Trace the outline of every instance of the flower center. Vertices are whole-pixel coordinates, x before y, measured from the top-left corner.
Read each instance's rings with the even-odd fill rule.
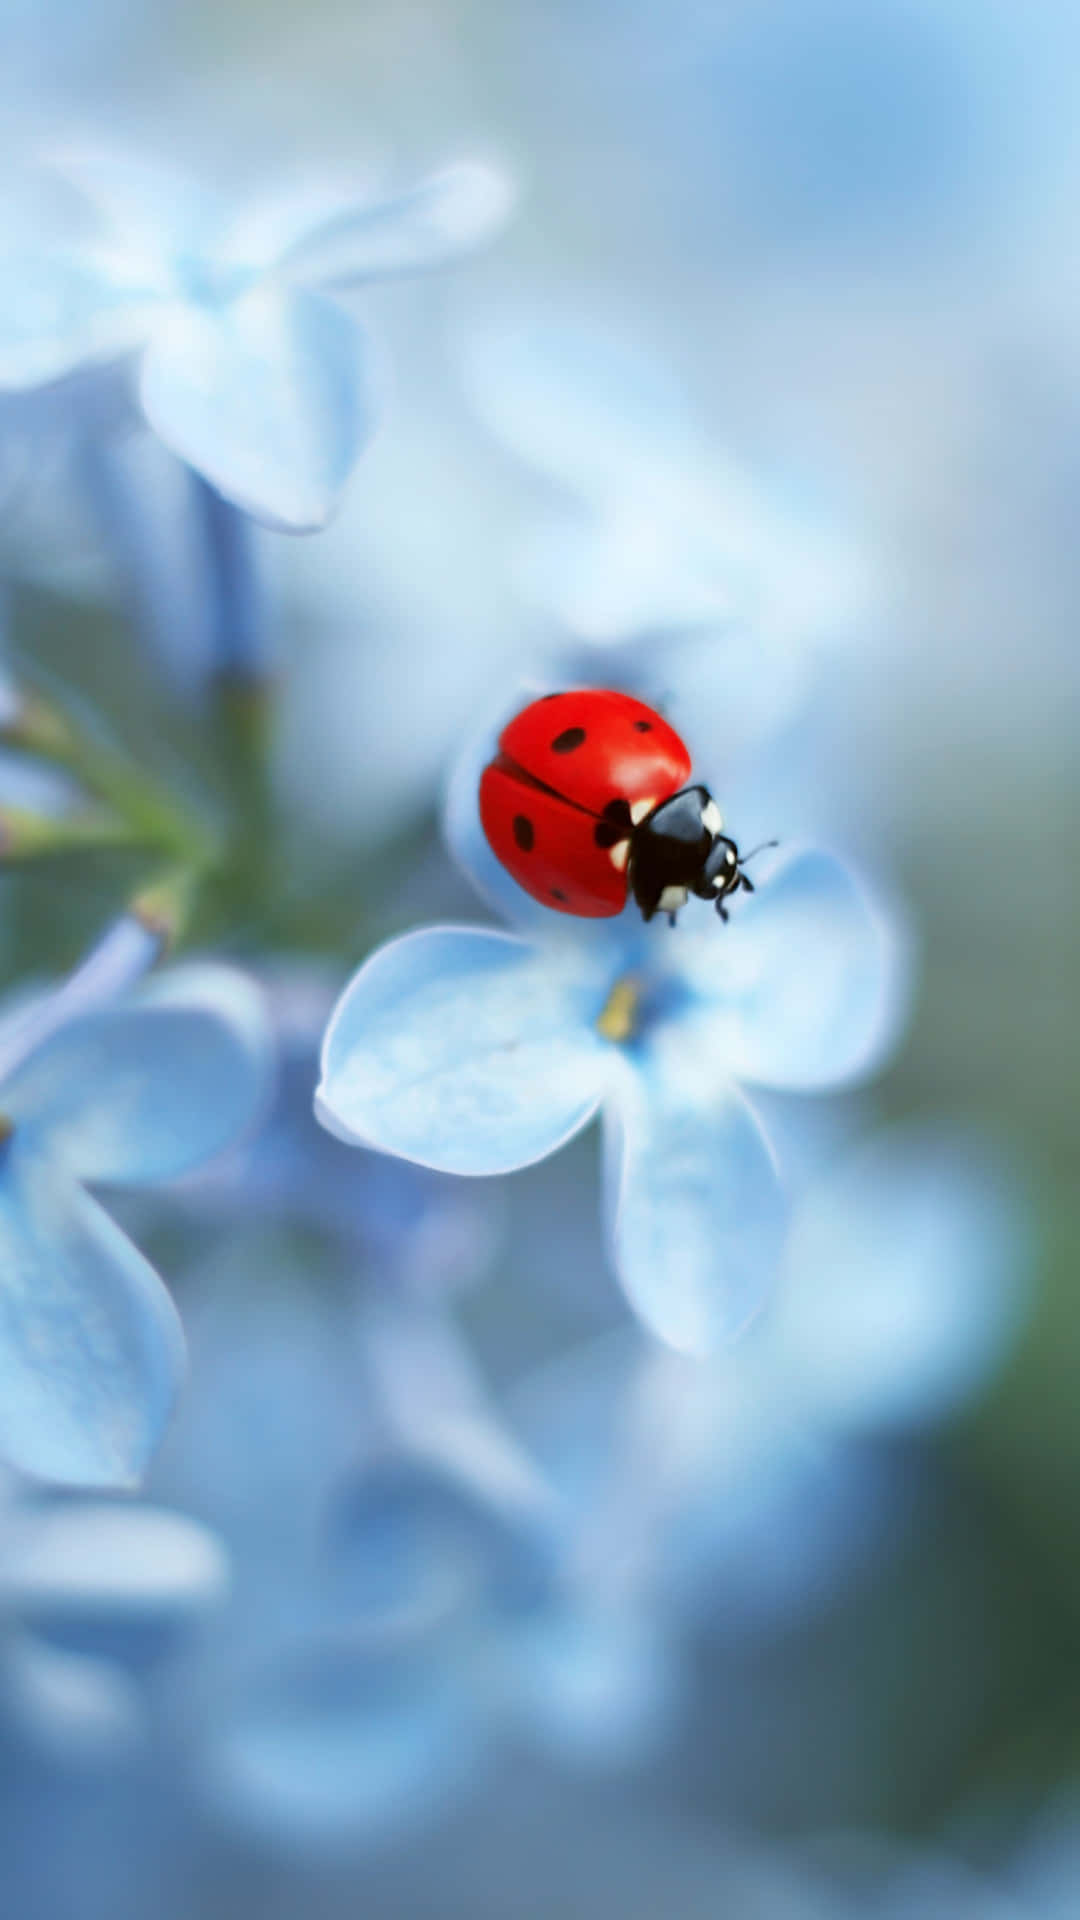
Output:
[[[195,306],[211,308],[225,306],[248,290],[257,277],[253,270],[241,265],[221,264],[198,255],[183,253],[174,258],[173,271],[177,289],[182,299]]]
[[[596,1021],[597,1031],[605,1038],[615,1043],[624,1043],[635,1036],[641,1004],[641,984],[632,976],[624,976],[614,983]]]

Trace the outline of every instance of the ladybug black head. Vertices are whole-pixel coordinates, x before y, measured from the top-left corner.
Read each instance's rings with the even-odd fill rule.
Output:
[[[754,887],[742,869],[738,847],[734,840],[724,834],[717,834],[703,867],[700,882],[692,890],[701,897],[713,899],[722,917],[726,917],[722,904],[724,897],[742,888],[752,892]]]
[[[633,896],[647,922],[658,911],[667,912],[672,918],[690,894],[714,902],[721,918],[727,920],[724,898],[741,888],[753,893],[754,887],[744,872],[737,843],[723,833],[720,811],[706,788],[697,786],[682,790],[660,804],[632,831],[629,870]]]

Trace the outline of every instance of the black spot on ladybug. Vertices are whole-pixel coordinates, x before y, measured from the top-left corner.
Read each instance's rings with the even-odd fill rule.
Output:
[[[565,754],[576,750],[583,744],[586,738],[586,732],[584,728],[578,727],[569,727],[559,734],[551,741],[551,750],[560,754]]]
[[[629,837],[633,829],[633,822],[628,803],[622,798],[608,803],[601,818],[594,829],[594,844],[603,849],[609,849],[622,840]]]
[[[550,894],[552,898],[560,902],[565,903],[568,897],[562,890],[553,886],[550,890]]]
[[[646,720],[638,719],[633,722],[634,730],[644,733],[652,730],[652,723]]]
[[[519,849],[525,852],[531,851],[534,845],[535,834],[532,822],[525,815],[519,814],[514,816],[512,825],[513,837]]]

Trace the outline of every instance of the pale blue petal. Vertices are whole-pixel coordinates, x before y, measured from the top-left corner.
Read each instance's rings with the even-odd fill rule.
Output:
[[[217,195],[200,181],[136,152],[101,146],[71,144],[49,155],[51,169],[72,183],[114,235],[163,274],[172,263],[198,256],[221,222],[223,207]]]
[[[323,289],[343,289],[371,279],[440,265],[484,244],[502,230],[515,200],[512,184],[504,174],[482,163],[462,163],[437,173],[403,195],[345,208],[298,240],[279,261],[279,273],[295,283]]]
[[[778,1361],[799,1382],[810,1411],[820,1419],[847,1426],[900,1424],[930,1419],[961,1403],[994,1371],[1018,1325],[1025,1298],[1022,1224],[1014,1186],[1005,1169],[961,1137],[941,1131],[898,1130],[864,1146],[808,1191],[795,1217],[781,1289],[771,1324]]]
[[[19,1132],[57,1157],[81,1180],[143,1185],[177,1176],[222,1150],[256,1117],[270,1087],[270,1041],[262,998],[256,986],[237,971],[213,965],[190,965],[159,977],[125,1003],[88,1012],[60,1029],[18,1068],[0,1093],[0,1104]]]
[[[375,1620],[416,1631],[494,1598],[521,1606],[544,1584],[550,1559],[551,1535],[540,1516],[526,1516],[493,1498],[487,1489],[434,1459],[388,1457],[363,1473],[339,1504],[335,1538],[339,1590],[351,1620]]]
[[[132,1485],[142,1474],[167,1422],[184,1368],[184,1344],[178,1316],[158,1275],[97,1204],[47,1164],[24,1155],[12,1146],[0,1182],[0,1455],[23,1470],[48,1480],[91,1486]]]
[[[661,469],[674,471],[699,444],[684,394],[676,378],[647,352],[627,341],[621,328],[606,326],[602,315],[581,309],[556,312],[545,299],[542,323],[535,304],[510,300],[476,318],[463,344],[464,371],[469,395],[483,423],[512,452],[586,498],[606,501],[634,490],[654,490],[662,501]]]
[[[141,346],[146,340],[159,307],[152,287],[116,284],[93,263],[73,253],[59,252],[49,259],[9,257],[0,264],[0,389],[25,390],[51,383],[89,364],[104,363]]]
[[[352,1843],[385,1836],[418,1817],[426,1819],[471,1773],[474,1761],[469,1705],[463,1681],[439,1644],[414,1650],[344,1641],[327,1641],[281,1660],[245,1692],[207,1758],[206,1784],[219,1808],[282,1843],[328,1842],[340,1837]]]
[[[617,1327],[573,1346],[529,1371],[515,1386],[509,1404],[510,1416],[530,1455],[554,1486],[576,1532],[592,1525],[592,1518],[610,1497],[616,1451],[626,1435],[644,1367],[654,1361],[659,1350],[636,1323],[623,1319]]]
[[[0,1601],[24,1615],[47,1615],[50,1622],[99,1616],[134,1618],[157,1614],[196,1614],[224,1598],[228,1583],[228,1564],[218,1539],[195,1519],[165,1509],[103,1500],[82,1501],[24,1508],[6,1535],[0,1575]]]
[[[146,1705],[133,1678],[117,1665],[54,1647],[25,1632],[8,1638],[4,1650],[3,1683],[5,1708],[17,1715],[26,1734],[63,1764],[94,1763],[127,1755],[145,1731]]]
[[[307,236],[356,211],[358,203],[373,201],[377,189],[372,181],[362,179],[350,170],[349,177],[302,165],[298,169],[293,156],[286,176],[260,187],[258,199],[229,206],[215,232],[212,255],[222,270],[255,277],[270,270],[301,244]]]
[[[675,1349],[704,1356],[741,1331],[763,1303],[774,1280],[783,1240],[784,1205],[773,1157],[754,1114],[733,1086],[716,1082],[665,1047],[655,1049],[641,1073],[629,1072],[609,1110],[609,1204],[615,1266],[632,1306],[650,1330]]]
[[[162,953],[163,931],[129,910],[114,920],[69,976],[56,989],[23,988],[5,1001],[0,1014],[0,1083],[6,1094],[12,1089],[24,1065],[65,1027],[104,1005],[114,1003],[137,987]]]
[[[161,318],[142,366],[140,396],[148,421],[164,442],[234,504],[268,524],[295,531],[319,528],[330,518],[369,430],[371,412],[362,339],[354,320],[331,301],[301,289],[282,289],[265,282],[223,307],[175,305]]]
[[[562,1763],[615,1768],[638,1765],[670,1732],[681,1695],[672,1644],[660,1621],[647,1614],[569,1604],[538,1611],[511,1628],[503,1652],[510,1695],[534,1739]]]
[[[592,1023],[602,1003],[574,955],[538,952],[509,936],[480,929],[447,927],[415,932],[380,949],[357,973],[338,1004],[325,1038],[316,1110],[321,1122],[341,1137],[458,1174],[490,1174],[512,1170],[547,1156],[583,1127],[597,1108],[604,1088],[606,1048]]]
[[[519,572],[526,592],[535,604],[550,609],[572,635],[599,646],[613,646],[642,635],[651,638],[655,654],[649,666],[665,690],[673,679],[667,634],[708,624],[716,629],[743,620],[746,598],[739,567],[723,567],[721,555],[712,571],[691,567],[654,496],[635,491],[587,520],[580,513],[573,522],[553,519],[531,530],[522,545]],[[679,502],[670,481],[665,487],[664,511],[679,516]],[[758,676],[767,678],[771,665],[758,661]],[[741,720],[737,707],[729,708],[727,719]]]
[[[827,853],[805,852],[780,862],[769,876],[763,863],[755,894],[732,903],[730,924],[718,931],[710,928],[685,945],[686,975],[708,1006],[707,1017],[695,1022],[695,1045],[734,1078],[780,1089],[810,1091],[844,1084],[877,1067],[897,1037],[907,1007],[907,954],[901,930],[871,902],[849,870]]]

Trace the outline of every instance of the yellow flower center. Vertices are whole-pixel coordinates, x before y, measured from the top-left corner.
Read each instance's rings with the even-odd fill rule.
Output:
[[[624,1043],[634,1036],[641,997],[640,984],[631,976],[626,976],[615,981],[596,1022],[597,1031],[605,1038],[615,1043]]]

